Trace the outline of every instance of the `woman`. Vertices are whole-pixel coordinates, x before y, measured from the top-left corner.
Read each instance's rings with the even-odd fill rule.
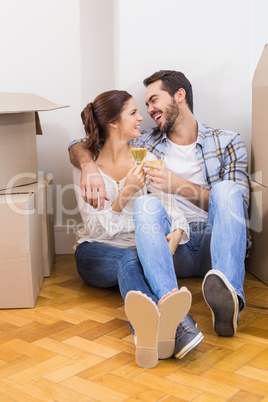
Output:
[[[188,239],[189,228],[184,216],[175,204],[174,197],[146,186],[146,174],[141,163],[138,167],[132,158],[129,142],[140,136],[140,123],[142,119],[138,112],[135,100],[127,92],[114,90],[103,93],[85,107],[81,114],[87,137],[87,145],[105,182],[108,197],[103,210],[96,210],[84,201],[79,190],[76,192],[84,229],[78,233],[79,239],[75,255],[78,273],[90,286],[109,287],[118,284],[122,296],[125,301],[126,314],[134,330],[136,349],[136,362],[143,367],[155,367],[159,358],[166,358],[172,356],[174,349],[176,328],[187,313],[191,304],[191,293],[185,288],[178,290],[177,280],[174,269],[172,255],[180,242],[185,243]],[[79,189],[80,170],[74,169],[74,181]]]

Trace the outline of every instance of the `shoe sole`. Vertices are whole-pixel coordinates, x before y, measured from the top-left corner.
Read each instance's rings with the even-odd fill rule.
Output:
[[[206,302],[211,310],[214,330],[219,336],[230,337],[235,335],[237,328],[238,306],[238,299],[235,290],[221,271],[215,270],[210,270],[205,277],[202,286],[203,295]]]
[[[182,290],[172,293],[162,301],[158,308],[160,313],[160,322],[158,338],[158,359],[166,359],[170,357],[174,354],[175,344],[175,336],[177,328],[180,323],[186,315],[190,309],[192,300],[192,294],[187,290]]]
[[[137,291],[131,291],[127,293],[125,300],[125,311],[128,319],[134,328],[136,340],[136,362],[140,367],[147,368],[154,368],[158,362],[158,354],[157,343],[159,324],[160,321],[159,312],[155,303],[151,299],[141,292]]]
[[[204,336],[200,331],[197,336],[190,342],[181,350],[176,355],[175,353],[175,357],[178,359],[182,359],[183,358],[194,349],[199,345],[204,338]]]

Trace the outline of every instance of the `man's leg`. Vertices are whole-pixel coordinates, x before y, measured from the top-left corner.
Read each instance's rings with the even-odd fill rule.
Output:
[[[210,246],[211,254],[212,270],[207,273],[204,279],[202,287],[204,297],[212,312],[214,327],[215,331],[221,336],[233,336],[236,331],[239,310],[241,311],[245,305],[245,300],[243,287],[245,272],[245,267],[244,263],[246,251],[246,210],[242,194],[237,184],[231,181],[223,181],[213,187],[210,194],[208,225],[212,227],[211,242]]]

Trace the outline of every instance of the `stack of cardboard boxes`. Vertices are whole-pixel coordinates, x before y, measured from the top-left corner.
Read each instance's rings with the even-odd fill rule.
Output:
[[[251,195],[250,218],[250,224],[253,244],[250,252],[250,256],[246,262],[246,269],[266,284],[268,284],[268,187],[268,93],[268,45],[266,45],[256,69],[253,79],[252,88],[252,134],[251,157]]]
[[[48,177],[38,177],[37,149],[36,144],[36,134],[42,134],[38,111],[48,111],[62,107],[36,95],[30,94],[0,93],[0,164],[1,168],[0,181],[0,213],[1,225],[0,248],[0,308],[25,308],[34,307],[45,275],[49,277],[55,252],[54,243],[54,233],[52,187],[52,179]]]

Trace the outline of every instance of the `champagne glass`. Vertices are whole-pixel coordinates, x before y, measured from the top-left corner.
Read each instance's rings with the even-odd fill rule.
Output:
[[[160,154],[156,155],[155,154],[151,152],[147,152],[146,158],[146,162],[153,163],[157,164],[161,166],[163,161],[164,156],[162,152]],[[146,169],[151,170],[156,170],[158,169],[148,168]]]
[[[132,156],[138,165],[142,163],[146,156],[147,149],[143,143],[139,143],[138,146],[133,144],[134,145],[130,145],[130,149]]]

